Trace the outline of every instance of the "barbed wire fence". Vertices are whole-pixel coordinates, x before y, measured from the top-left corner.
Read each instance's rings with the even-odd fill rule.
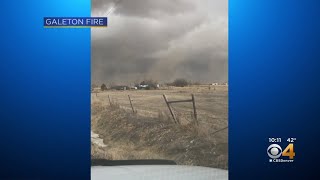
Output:
[[[191,99],[169,101],[167,98],[163,98],[164,103],[167,107],[169,113],[164,113],[170,115],[174,123],[181,125],[181,121],[185,121],[188,123],[194,123],[198,126],[202,125],[203,126],[214,126],[210,135],[214,135],[228,129],[228,125],[221,127],[216,127],[218,121],[203,121],[203,119],[214,119],[222,121],[228,118],[224,118],[218,117],[220,118],[209,116],[207,112],[197,111],[196,106],[196,100],[193,94]],[[132,111],[133,114],[137,114],[139,112],[149,112],[150,114],[159,115],[159,111],[155,112],[148,110],[143,110],[136,107],[137,104],[142,104],[141,100],[137,101],[134,98],[134,96],[127,94],[127,103],[121,103],[120,105],[120,99],[125,102],[125,97],[117,98],[119,97],[114,97],[110,94],[107,94],[107,99],[109,106],[116,105],[123,109]],[[188,102],[192,102],[192,107],[185,106],[181,107],[174,106],[171,104],[183,103],[188,104]],[[100,98],[104,96],[98,96],[95,92],[94,95],[96,98]],[[164,95],[163,93],[163,97],[167,97]]]

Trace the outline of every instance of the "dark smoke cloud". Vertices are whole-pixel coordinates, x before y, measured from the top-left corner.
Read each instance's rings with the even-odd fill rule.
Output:
[[[192,10],[194,8],[192,3],[184,0],[92,0],[92,10],[95,11],[107,10],[109,8],[113,5],[117,5],[117,13],[121,14],[125,16],[138,16],[143,18],[146,17],[160,16],[163,14],[167,14],[172,15],[177,13],[181,13]]]
[[[92,83],[127,83],[145,79],[153,79],[163,82],[173,81],[173,79],[183,77],[193,81],[208,82],[226,82],[228,78],[228,36],[227,1],[220,0],[122,0],[92,0],[92,16],[104,16],[110,9],[114,9],[109,16],[109,27],[104,29],[92,29]]]

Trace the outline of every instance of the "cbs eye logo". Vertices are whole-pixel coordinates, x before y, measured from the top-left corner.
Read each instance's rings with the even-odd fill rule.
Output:
[[[294,148],[293,149],[293,145],[291,142],[282,152],[282,148],[277,144],[271,144],[267,149],[267,153],[270,158],[275,159],[279,158],[281,156],[286,156],[290,158],[288,159],[293,159],[295,155]]]
[[[282,153],[282,148],[277,144],[272,144],[268,147],[267,152],[269,157],[275,159],[280,157]]]

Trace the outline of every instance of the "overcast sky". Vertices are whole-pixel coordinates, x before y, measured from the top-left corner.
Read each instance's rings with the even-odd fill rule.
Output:
[[[177,78],[185,78],[189,80],[209,83],[212,82],[226,82],[228,79],[228,4],[227,0],[92,0],[92,16],[105,16],[109,11],[108,28],[92,28],[92,83],[98,84],[103,83],[128,83],[145,79],[153,79],[162,82],[169,82]]]

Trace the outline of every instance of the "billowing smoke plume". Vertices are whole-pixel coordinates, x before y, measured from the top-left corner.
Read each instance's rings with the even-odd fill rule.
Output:
[[[109,28],[102,28],[92,29],[92,83],[128,83],[144,79],[153,79],[162,82],[169,82],[176,78],[185,78],[192,81],[205,82],[226,82],[228,78],[228,24],[227,9],[227,0],[124,0],[92,0],[92,16],[106,16],[108,13],[109,21]]]

